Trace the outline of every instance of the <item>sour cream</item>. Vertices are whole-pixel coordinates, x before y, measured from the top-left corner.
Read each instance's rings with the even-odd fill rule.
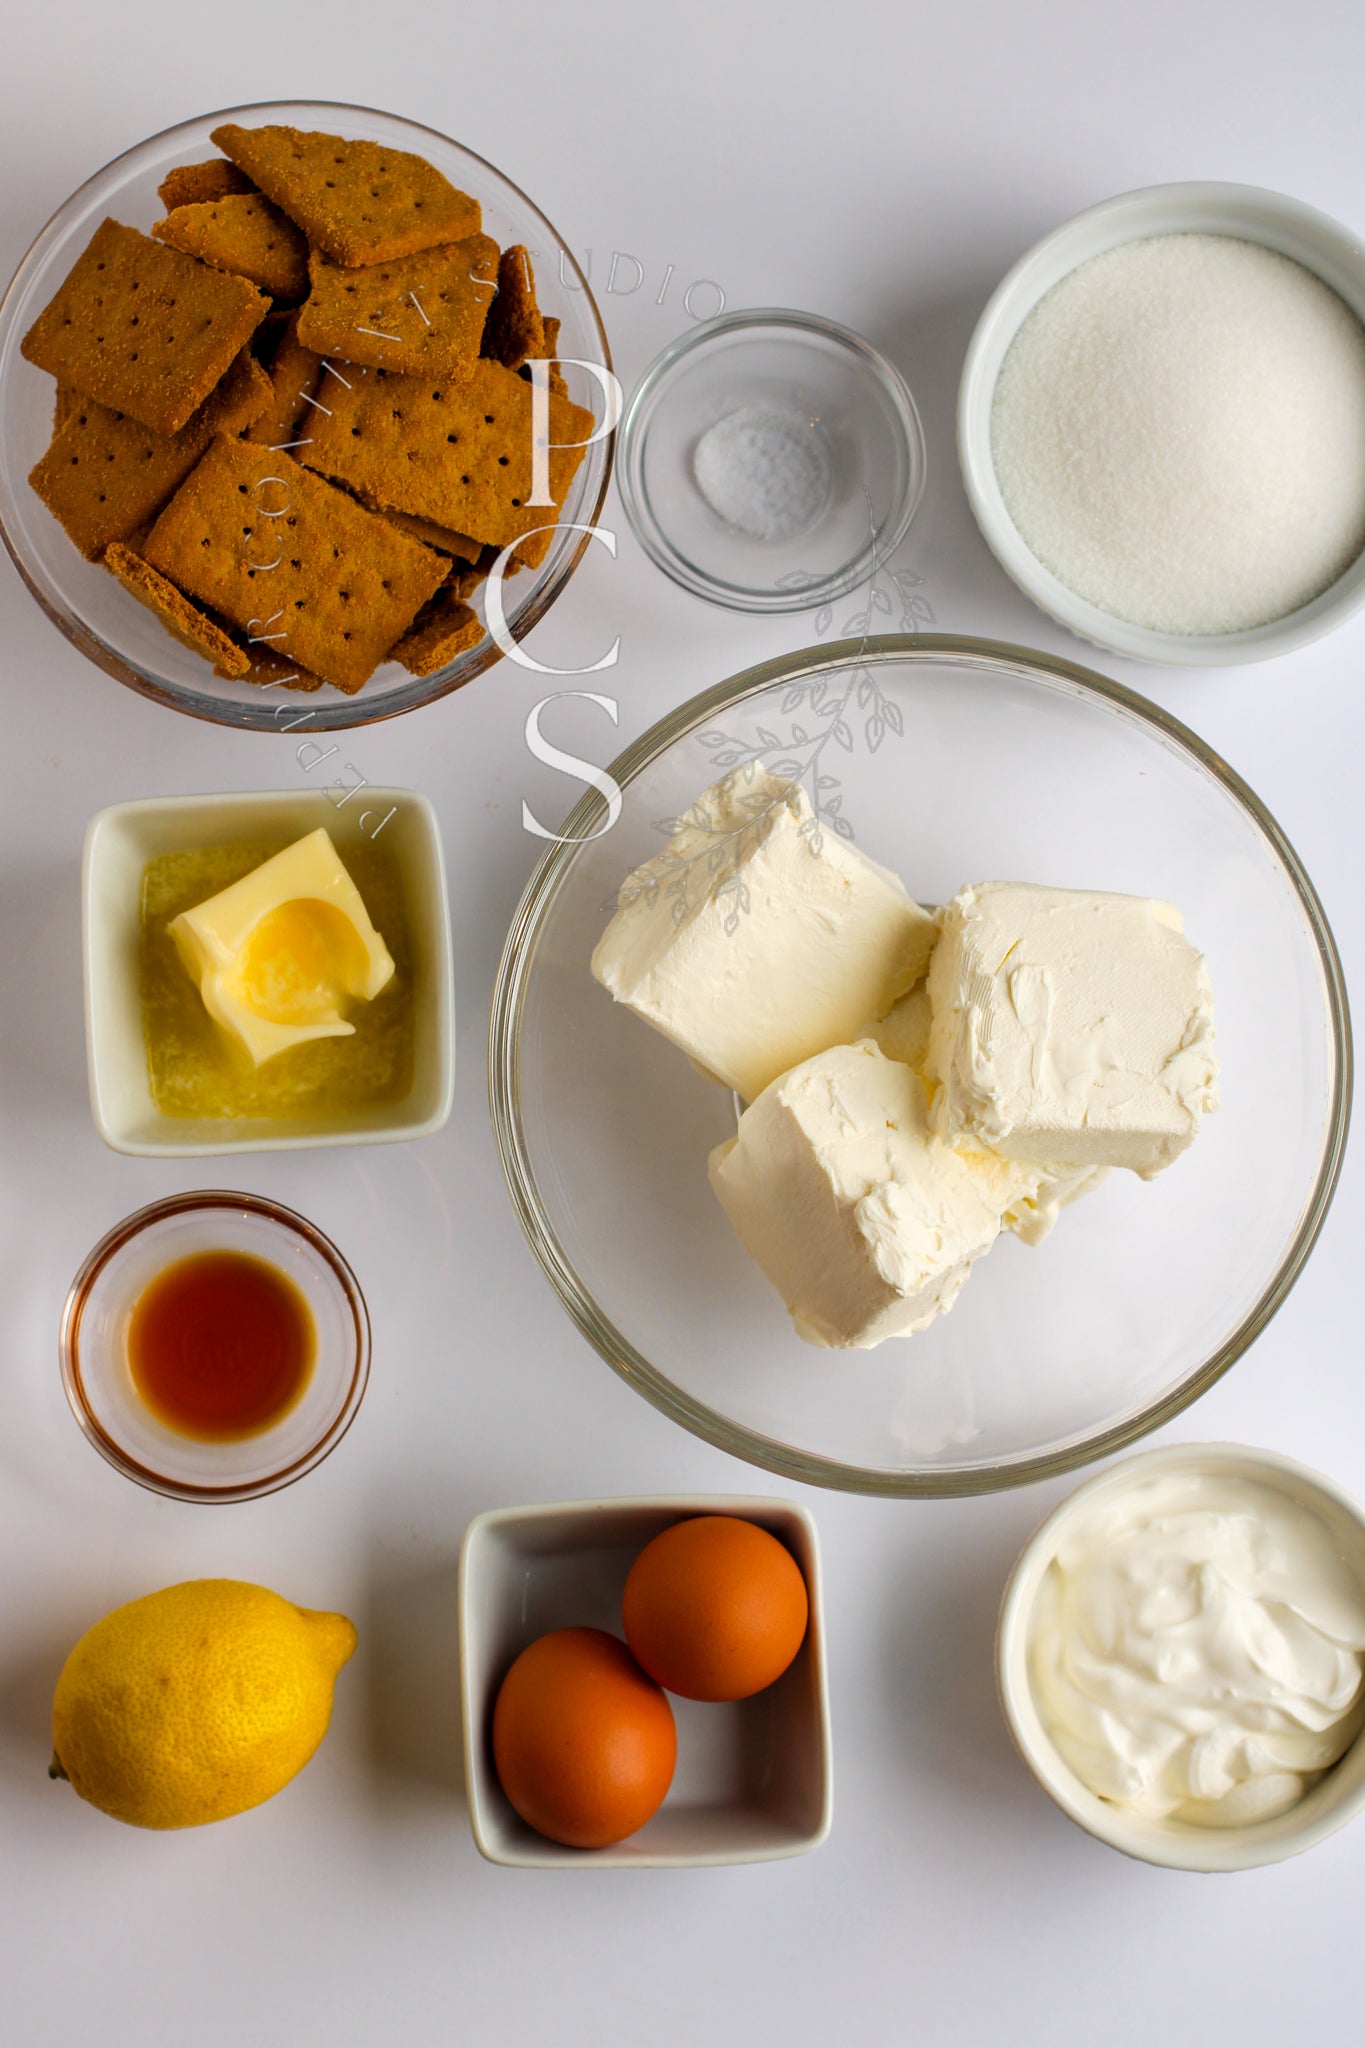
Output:
[[[1038,1591],[1029,1639],[1029,1679],[1040,1716],[1059,1754],[1089,1789],[1135,1813],[1205,1826],[1239,1826],[1284,1812],[1344,1753],[1365,1721],[1365,1589],[1348,1568],[1324,1519],[1274,1487],[1238,1475],[1193,1470],[1153,1476],[1106,1500],[1066,1536]]]

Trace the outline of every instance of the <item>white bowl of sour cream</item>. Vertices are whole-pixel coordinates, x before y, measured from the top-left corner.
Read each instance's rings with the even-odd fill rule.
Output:
[[[997,1676],[1006,1720],[1026,1764],[1062,1810],[1097,1839],[1149,1863],[1200,1871],[1242,1870],[1299,1854],[1343,1825],[1365,1802],[1365,1512],[1329,1480],[1274,1453],[1234,1445],[1198,1444],[1158,1448],[1113,1466],[1078,1489],[1043,1524],[1023,1550],[1005,1591],[997,1641]]]

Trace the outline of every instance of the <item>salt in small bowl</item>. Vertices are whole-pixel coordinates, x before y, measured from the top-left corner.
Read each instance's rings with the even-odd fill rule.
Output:
[[[632,395],[620,429],[618,482],[630,526],[648,555],[676,583],[713,603],[744,612],[777,613],[810,609],[859,587],[889,557],[907,532],[925,487],[925,443],[913,396],[895,368],[860,336],[815,314],[772,308],[727,313],[700,325],[666,349],[647,370]]]

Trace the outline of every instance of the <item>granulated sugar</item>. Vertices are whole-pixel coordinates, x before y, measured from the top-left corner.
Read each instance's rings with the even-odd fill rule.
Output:
[[[1138,241],[1084,263],[1049,292],[1024,322],[1005,356],[997,381],[992,416],[993,463],[1007,509],[1029,549],[1070,589],[1112,615],[1161,632],[1202,635],[1243,630],[1283,616],[1325,590],[1365,547],[1365,330],[1336,294],[1297,263],[1255,244],[1215,235],[1177,234]]]
[[[719,517],[757,539],[774,542],[790,539],[808,528],[824,510],[830,491],[831,465],[819,427],[796,406],[754,402],[719,419],[698,438],[693,457],[694,476],[703,495]]]

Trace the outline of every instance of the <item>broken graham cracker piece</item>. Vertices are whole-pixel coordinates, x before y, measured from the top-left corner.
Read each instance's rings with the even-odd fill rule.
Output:
[[[458,567],[451,573],[437,594],[436,602],[445,597],[462,600],[468,603],[482,582],[486,580],[487,571],[476,565],[468,568]]]
[[[193,468],[217,433],[236,434],[261,416],[272,398],[270,380],[244,348],[224,378],[178,435],[164,435],[76,393],[65,409],[65,422],[28,478],[33,489],[63,527],[73,544],[89,559],[99,558],[111,541],[127,542],[139,527],[150,523]]]
[[[244,277],[274,298],[295,305],[308,291],[308,248],[305,238],[288,218],[259,193],[239,193],[174,209],[151,230],[157,239],[218,269]]]
[[[300,339],[310,348],[363,365],[418,375],[462,376],[478,357],[489,303],[495,287],[497,246],[489,237],[480,234],[391,262],[346,269],[314,251],[308,263],[311,291],[300,312]]]
[[[539,567],[547,556],[555,538],[555,529],[549,527],[531,534],[518,541],[512,552],[512,563],[531,568]]]
[[[247,280],[214,270],[136,230],[106,219],[23,341],[22,352],[29,361],[105,405],[165,434],[177,433],[213,389],[269,309],[268,302]]]
[[[538,357],[529,357],[519,365],[518,373],[524,380],[534,383],[533,360],[544,360],[548,366],[545,381],[549,391],[563,398],[570,397],[568,385],[555,354],[562,322],[557,318],[547,315],[543,320],[543,341]]]
[[[290,315],[268,373],[273,395],[271,404],[250,427],[246,439],[258,445],[278,449],[288,449],[306,428],[300,429],[300,415],[310,409],[310,401],[316,396],[325,368],[321,357],[299,344],[296,315]]]
[[[283,126],[244,127],[227,123],[211,132],[214,143],[333,261],[348,266],[382,263],[477,234],[482,226],[479,202],[459,191],[424,158],[380,144]]]
[[[251,426],[265,414],[270,402],[270,378],[248,349],[244,349],[234,361],[226,375],[181,432],[202,432],[206,442],[218,434],[234,435]]]
[[[568,384],[560,368],[556,353],[562,323],[557,317],[543,316],[543,347],[541,353],[550,363],[548,382],[549,389],[563,397],[569,397]],[[524,367],[521,374],[528,375]]]
[[[444,561],[281,452],[219,437],[161,514],[145,544],[146,558],[158,571],[242,632],[350,694],[360,689],[444,578]]]
[[[208,202],[233,194],[250,192],[255,189],[243,172],[225,158],[218,157],[200,163],[178,166],[169,172],[158,188],[158,196],[168,213],[180,207]]]
[[[244,653],[248,666],[245,674],[239,669],[215,665],[215,673],[228,679],[241,679],[256,687],[276,687],[295,692],[313,693],[322,687],[322,679],[298,665],[275,653],[265,643],[253,645],[249,641],[244,648],[234,642],[234,652]]]
[[[72,386],[59,382],[56,387],[53,416],[53,434],[54,440],[73,416],[77,415],[88,401]]]
[[[392,649],[392,657],[418,677],[428,677],[449,664],[460,654],[481,641],[485,630],[476,613],[461,598],[443,589],[419,614],[412,627]]]
[[[480,353],[516,371],[527,358],[546,354],[545,325],[536,301],[534,276],[528,252],[523,245],[511,245],[500,254],[497,272],[497,293],[489,308]]]
[[[112,543],[102,557],[103,563],[133,595],[156,615],[166,629],[186,646],[214,663],[216,672],[229,677],[243,677],[251,667],[250,659],[223,630],[194,606],[178,588],[122,543]]]
[[[309,467],[336,478],[371,500],[491,543],[503,544],[554,522],[584,453],[582,444],[595,426],[590,412],[552,393],[548,397],[550,442],[547,479],[554,504],[528,505],[532,487],[532,386],[496,362],[480,358],[466,379],[441,382],[376,370],[327,392],[328,413],[310,420],[311,444],[300,454]]]

